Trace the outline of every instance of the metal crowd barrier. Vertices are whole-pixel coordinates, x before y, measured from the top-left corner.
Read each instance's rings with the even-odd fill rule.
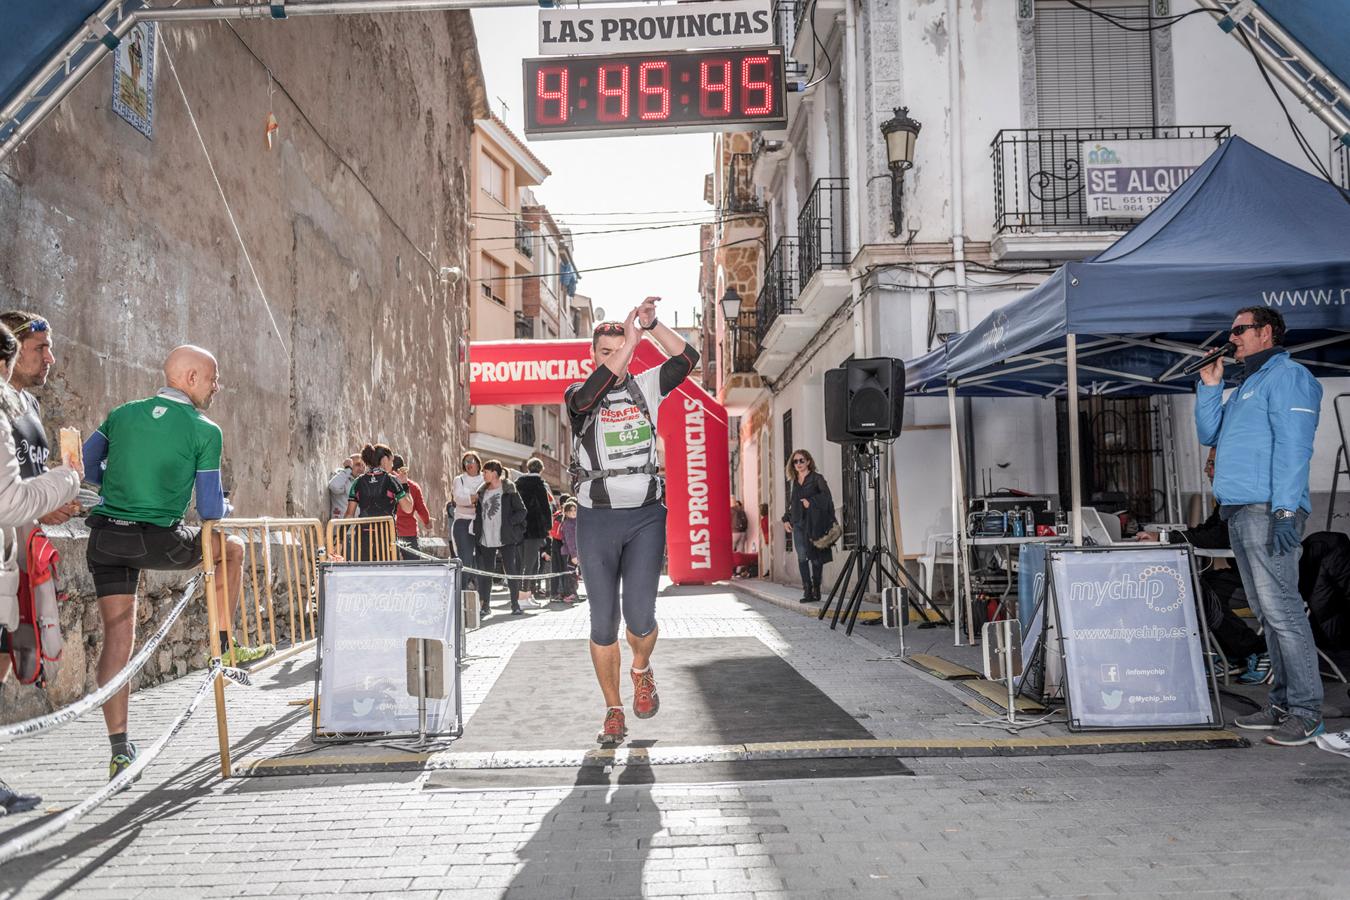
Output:
[[[330,520],[327,527],[327,555],[330,560],[367,561],[395,561],[400,559],[396,544],[395,522],[392,517],[355,517]]]
[[[229,602],[240,587],[230,585],[224,566],[213,562],[210,546],[229,537],[239,537],[244,544],[238,624],[245,644],[278,643],[278,590],[284,592],[285,608],[280,611],[282,635],[289,643],[288,656],[312,644],[316,634],[317,561],[324,548],[324,525],[317,519],[283,519],[261,518],[208,521],[203,525],[202,546],[208,620],[208,638],[212,658],[222,658],[227,666],[235,666],[234,647],[220,648],[219,637],[221,630],[235,636],[234,603],[225,603],[225,623],[218,622],[216,598],[222,594]],[[224,699],[224,676],[217,672],[214,685],[222,777],[230,777],[231,770],[227,714]]]

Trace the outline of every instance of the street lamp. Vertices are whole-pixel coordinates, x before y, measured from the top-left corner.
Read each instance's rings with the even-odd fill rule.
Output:
[[[888,163],[890,169],[892,186],[891,205],[893,235],[899,235],[904,231],[903,214],[903,184],[904,172],[912,167],[915,145],[922,124],[909,117],[907,106],[893,109],[894,115],[880,126],[886,144]]]
[[[735,323],[739,321],[741,306],[741,297],[735,288],[729,286],[720,302],[725,319],[730,323]]]

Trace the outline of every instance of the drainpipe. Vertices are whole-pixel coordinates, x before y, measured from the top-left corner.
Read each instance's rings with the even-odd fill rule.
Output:
[[[860,281],[853,262],[861,247],[861,212],[863,192],[863,180],[861,176],[859,142],[860,128],[858,104],[859,90],[855,0],[845,0],[844,56],[847,62],[845,91],[845,129],[847,152],[846,162],[848,182],[847,192],[849,248],[853,255],[848,268],[850,279],[850,305],[852,324],[854,358],[867,357],[865,319],[863,314]]]
[[[963,193],[963,159],[962,102],[960,68],[960,29],[958,17],[959,0],[948,0],[946,14],[949,33],[948,54],[949,106],[950,140],[951,234],[957,293],[959,330],[964,331],[970,328],[965,255]]]
[[[959,0],[948,0],[946,14],[949,33],[948,50],[949,111],[950,137],[949,142],[951,233],[958,311],[958,329],[963,332],[970,328],[969,303],[964,234],[963,113],[961,82],[961,50],[959,12]],[[970,398],[963,398],[962,409],[966,438],[966,479],[973,479],[975,442]]]

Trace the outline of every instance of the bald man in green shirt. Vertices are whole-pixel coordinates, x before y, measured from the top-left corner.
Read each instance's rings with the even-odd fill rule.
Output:
[[[88,517],[90,532],[87,554],[105,633],[96,675],[100,686],[113,679],[130,660],[135,638],[135,595],[141,570],[187,570],[203,564],[201,528],[183,524],[182,519],[195,490],[197,511],[203,521],[223,519],[231,513],[220,478],[222,440],[221,429],[204,414],[219,389],[218,365],[212,353],[187,344],[172,351],[164,364],[165,386],[155,396],[117,406],[84,444],[86,481],[102,485],[102,499]],[[106,702],[103,711],[112,749],[110,780],[136,760],[136,747],[127,737],[129,688],[124,688]],[[213,553],[215,564],[223,564],[232,595],[230,607],[237,605],[242,584],[243,541],[231,535]],[[235,660],[242,663],[262,656],[271,648],[235,648]],[[225,626],[227,597],[217,597],[217,622]],[[231,637],[223,631],[220,636],[222,652],[229,653]]]

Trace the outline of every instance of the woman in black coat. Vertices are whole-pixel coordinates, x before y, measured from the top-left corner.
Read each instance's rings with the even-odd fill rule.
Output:
[[[824,564],[832,560],[832,550],[818,548],[811,542],[827,533],[835,520],[834,506],[829,488],[823,476],[817,470],[812,456],[806,450],[798,449],[791,454],[787,469],[790,491],[787,513],[782,516],[785,530],[792,534],[804,591],[800,603],[812,603],[820,600]]]

